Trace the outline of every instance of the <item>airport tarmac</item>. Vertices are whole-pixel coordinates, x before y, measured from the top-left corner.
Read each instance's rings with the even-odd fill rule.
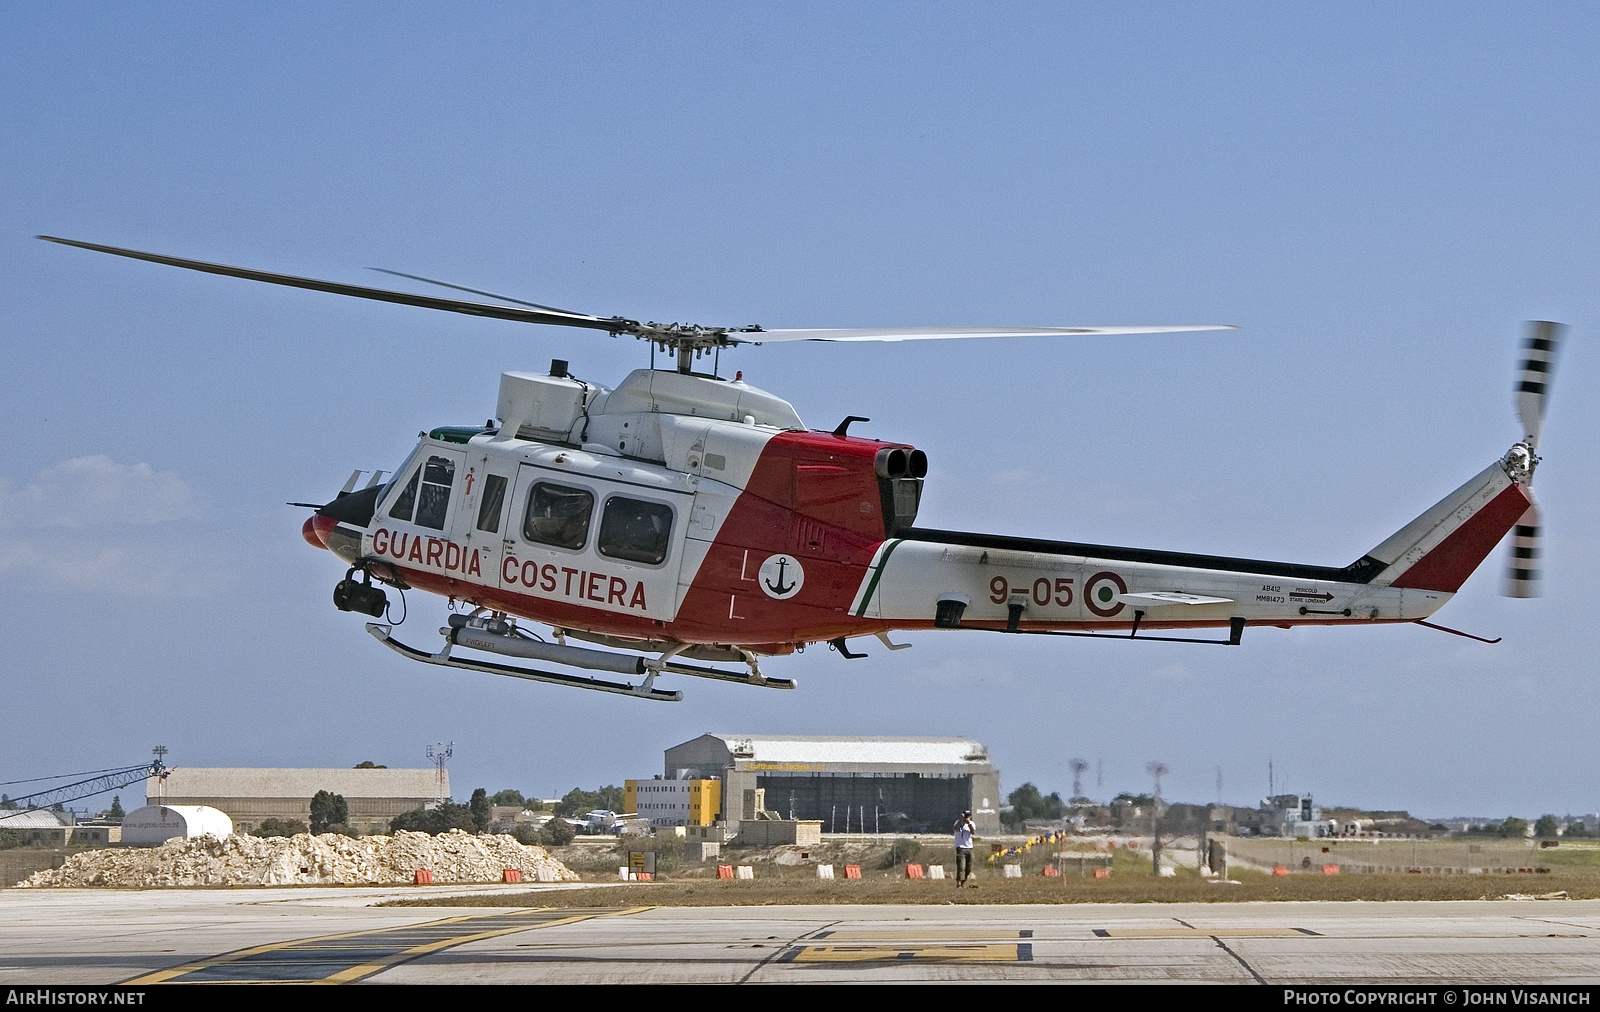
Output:
[[[384,898],[417,897],[417,888],[310,888],[223,890],[0,890],[0,985],[293,981],[396,984],[785,983],[972,981],[1198,982],[1292,984],[1600,984],[1600,901],[1509,901],[1346,903],[1319,902],[985,906],[818,906],[584,908],[377,907]],[[528,887],[446,887],[429,890],[434,895],[492,891],[528,892]],[[553,904],[559,887],[544,892]]]

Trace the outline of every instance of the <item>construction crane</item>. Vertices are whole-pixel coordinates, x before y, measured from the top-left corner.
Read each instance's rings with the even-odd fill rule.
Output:
[[[0,787],[22,784],[36,784],[73,777],[85,778],[9,800],[16,806],[16,811],[33,811],[52,807],[128,786],[153,777],[163,781],[173,771],[163,763],[163,757],[168,750],[163,746],[157,746],[154,760],[140,765],[43,777],[0,783]],[[0,813],[0,819],[4,819],[10,812]]]

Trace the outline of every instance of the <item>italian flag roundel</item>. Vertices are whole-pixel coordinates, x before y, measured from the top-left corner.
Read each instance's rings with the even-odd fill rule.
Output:
[[[1117,574],[1110,572],[1100,572],[1089,578],[1085,585],[1084,598],[1086,605],[1092,613],[1101,617],[1113,617],[1124,608],[1124,604],[1116,599],[1118,595],[1126,593],[1126,584]]]

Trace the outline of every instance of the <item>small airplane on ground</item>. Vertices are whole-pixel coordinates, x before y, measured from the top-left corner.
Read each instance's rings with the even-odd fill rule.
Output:
[[[1565,327],[1547,322],[1530,323],[1515,400],[1523,438],[1430,509],[1347,566],[1330,567],[932,529],[915,525],[929,461],[912,445],[850,435],[851,415],[830,431],[807,428],[789,402],[742,381],[693,370],[694,361],[726,347],[787,341],[890,341],[993,337],[1054,337],[1225,329],[1211,326],[791,330],[650,323],[570,312],[412,275],[400,276],[496,299],[492,304],[366,288],[43,236],[52,242],[204,272],[457,313],[634,336],[676,356],[676,369],[638,369],[612,389],[574,378],[560,359],[544,374],[505,372],[494,417],[482,425],[433,427],[393,474],[355,472],[331,502],[313,504],[302,535],[349,567],[333,593],[337,608],[383,619],[391,604],[382,586],[435,593],[467,608],[450,616],[437,650],[418,649],[393,638],[393,622],[366,625],[379,642],[419,662],[665,700],[682,698],[653,684],[663,672],[792,689],[793,680],[765,677],[758,660],[824,641],[852,660],[849,640],[873,636],[894,651],[893,631],[938,629],[1238,645],[1247,626],[1419,624],[1456,633],[1428,622],[1509,531],[1515,531],[1507,594],[1537,595],[1539,521],[1531,490],[1552,367]],[[525,667],[457,655],[460,648],[639,679],[630,681]],[[518,621],[548,625],[553,643],[535,635]],[[1223,629],[1225,639],[1174,634]],[[742,663],[736,671],[688,661]]]

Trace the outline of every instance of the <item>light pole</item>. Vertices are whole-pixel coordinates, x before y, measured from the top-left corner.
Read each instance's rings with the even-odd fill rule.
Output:
[[[1158,761],[1152,761],[1146,764],[1146,771],[1154,778],[1154,792],[1152,806],[1152,825],[1153,843],[1152,850],[1153,874],[1159,878],[1161,871],[1161,850],[1160,821],[1163,802],[1161,794],[1161,777],[1169,771],[1167,765]]]

